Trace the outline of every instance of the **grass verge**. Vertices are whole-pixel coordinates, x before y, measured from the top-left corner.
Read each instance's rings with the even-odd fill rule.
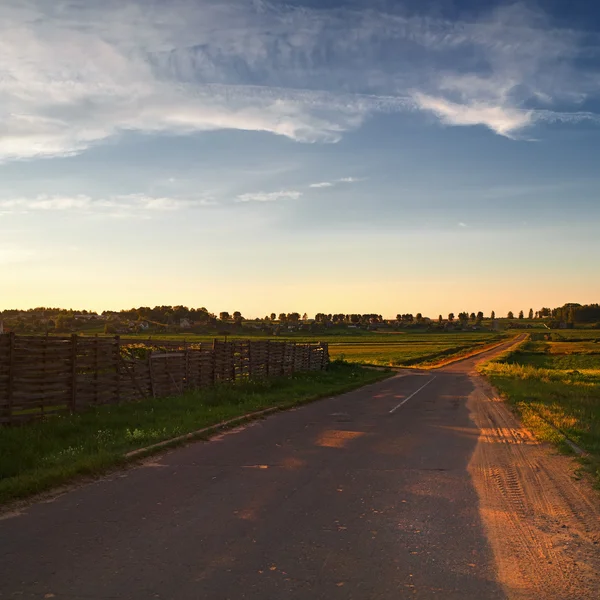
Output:
[[[542,368],[535,366],[540,360],[535,342],[526,342],[519,347],[497,359],[481,365],[480,370],[502,394],[518,413],[524,425],[532,430],[539,439],[553,443],[564,453],[574,452],[566,440],[570,440],[587,453],[581,460],[593,476],[596,486],[600,487],[600,370],[588,370],[584,371]]]
[[[386,378],[391,374],[335,361],[327,371],[298,374],[290,378],[278,378],[217,386],[173,397],[152,399],[139,402],[99,407],[81,414],[55,416],[42,421],[20,427],[0,427],[0,505],[68,482],[79,476],[99,475],[111,468],[127,462],[126,454],[131,451],[164,441],[250,413],[273,407],[287,408],[328,396],[345,392]]]

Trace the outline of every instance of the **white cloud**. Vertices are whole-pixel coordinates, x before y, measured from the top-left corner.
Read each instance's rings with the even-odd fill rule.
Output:
[[[525,128],[539,122],[579,122],[587,118],[597,122],[599,117],[588,113],[551,111],[546,107],[554,105],[577,105],[590,96],[598,95],[600,89],[597,78],[590,79],[589,74],[576,68],[574,59],[590,50],[585,47],[584,35],[574,30],[552,28],[544,13],[534,11],[521,3],[499,7],[485,19],[467,26],[464,37],[453,36],[458,46],[477,51],[477,58],[470,70],[468,61],[451,68],[440,70],[437,76],[411,93],[419,108],[434,113],[443,123],[451,125],[484,125],[499,135],[514,137]]]
[[[101,3],[73,0],[64,5],[39,0],[9,0],[0,5],[0,161],[35,157],[72,155],[127,131],[180,134],[220,129],[268,132],[302,142],[337,142],[346,131],[358,128],[372,113],[425,110],[451,125],[485,125],[498,134],[512,136],[533,123],[598,121],[594,113],[554,111],[555,106],[576,108],[587,98],[596,98],[600,91],[598,75],[577,58],[596,51],[597,40],[576,31],[550,27],[542,15],[517,4],[494,11],[487,18],[472,22],[451,22],[425,16],[378,12],[365,2],[363,9],[337,10],[299,8],[262,1],[254,4],[233,0],[175,0],[171,3],[147,3],[140,0],[111,0]]]
[[[463,228],[467,227],[467,224],[463,222],[459,222],[458,225],[459,226]]]
[[[420,108],[430,111],[437,115],[443,123],[451,125],[484,125],[501,135],[509,137],[515,132],[531,124],[533,117],[532,111],[526,111],[518,109],[493,105],[476,101],[472,101],[467,104],[460,104],[448,101],[441,98],[434,98],[424,94],[416,93],[415,98]]]
[[[345,177],[337,179],[332,182],[324,182],[314,183],[309,185],[310,188],[327,188],[336,186],[339,183],[352,183],[359,182],[364,180],[364,178]]]
[[[284,199],[297,199],[303,196],[301,192],[292,190],[283,191],[264,193],[266,192],[247,193],[236,196],[236,202],[272,202]]]
[[[156,212],[173,211],[213,205],[217,203],[211,197],[183,198],[159,197],[142,194],[133,194],[115,195],[104,198],[95,198],[85,195],[78,195],[72,196],[39,194],[38,196],[0,199],[0,215],[19,214],[40,211],[73,211],[82,213],[101,214],[112,216],[132,216]]]
[[[343,183],[354,183],[362,181],[364,181],[364,178],[346,177],[336,180]]]

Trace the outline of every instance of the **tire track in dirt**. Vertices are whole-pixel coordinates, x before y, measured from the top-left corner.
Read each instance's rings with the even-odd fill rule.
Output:
[[[469,408],[481,434],[469,467],[479,497],[481,514],[495,557],[499,578],[511,600],[530,600],[542,598],[552,600],[597,598],[600,585],[600,504],[597,494],[586,481],[574,481],[572,459],[555,454],[545,445],[539,443],[518,421],[483,378],[471,374],[475,389],[469,399]]]

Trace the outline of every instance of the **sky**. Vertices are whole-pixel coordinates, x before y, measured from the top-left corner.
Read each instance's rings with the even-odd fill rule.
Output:
[[[600,302],[600,8],[587,0],[520,2],[469,0],[416,1],[338,0],[4,0],[0,5],[0,309],[45,306],[97,310],[180,304],[216,312],[240,310],[247,318],[282,312],[375,313],[389,317],[408,312],[432,316],[465,310],[503,313],[571,302]]]

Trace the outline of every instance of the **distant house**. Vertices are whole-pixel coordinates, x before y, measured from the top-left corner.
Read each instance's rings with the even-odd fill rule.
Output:
[[[74,315],[74,319],[77,320],[84,321],[88,321],[94,319],[98,319],[99,315],[95,313],[88,313],[86,314],[78,314]]]
[[[192,326],[192,324],[189,319],[185,318],[181,318],[183,319],[180,319],[180,323],[179,325],[181,329],[190,329]]]
[[[148,330],[150,326],[149,326],[148,322],[144,321],[141,322],[137,324],[139,329],[144,331]]]

